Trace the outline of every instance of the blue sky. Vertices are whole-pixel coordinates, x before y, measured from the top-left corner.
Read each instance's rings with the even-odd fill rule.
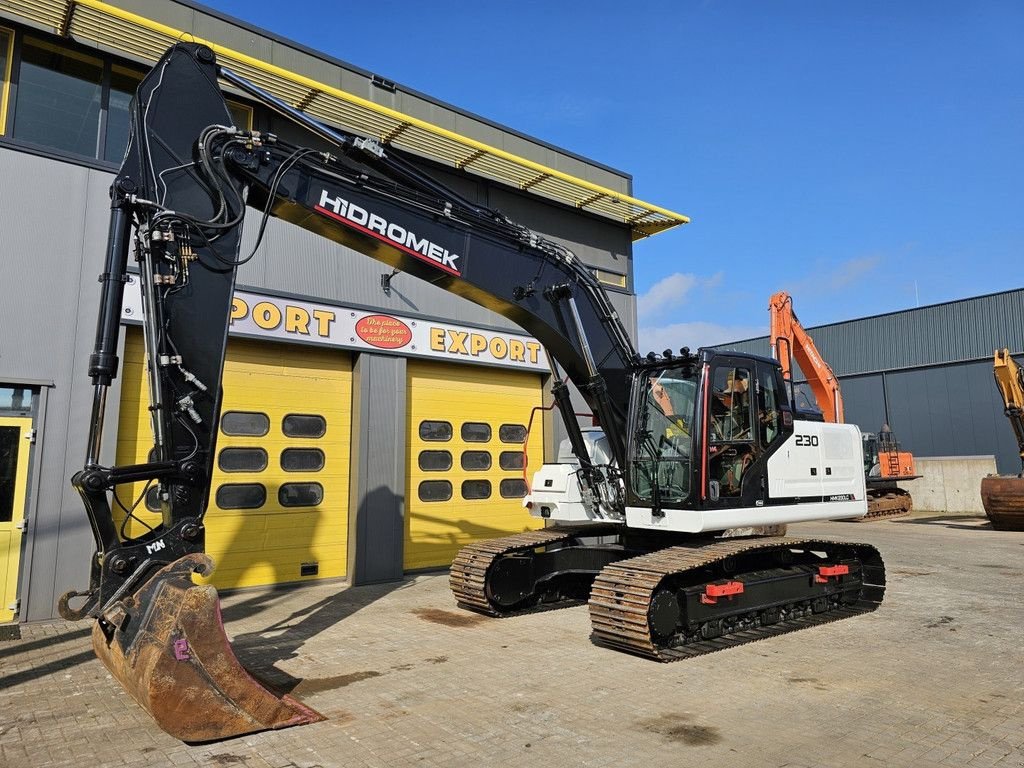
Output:
[[[634,254],[642,349],[721,342],[767,333],[767,301],[772,291],[789,289],[802,322],[808,326],[1019,287],[1024,278],[1024,2],[985,1],[702,0],[622,3],[605,0],[474,2],[281,3],[264,0],[207,0],[208,5],[470,111],[632,174],[637,197],[689,215],[693,223],[635,244]]]

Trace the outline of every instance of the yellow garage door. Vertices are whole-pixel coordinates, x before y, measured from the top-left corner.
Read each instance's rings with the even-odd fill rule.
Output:
[[[405,570],[449,566],[459,549],[468,543],[540,527],[542,522],[530,516],[521,504],[527,488],[524,479],[524,446],[527,471],[537,470],[543,460],[542,420],[535,416],[528,442],[526,433],[532,410],[543,403],[540,377],[536,374],[452,364],[412,361],[408,365],[407,401],[408,471],[404,563]]]
[[[224,399],[210,504],[206,517],[207,551],[218,565],[211,581],[219,588],[265,585],[345,576],[347,559],[348,485],[351,424],[351,360],[347,354],[310,347],[234,339],[229,342],[224,375]],[[144,461],[151,445],[141,332],[130,328],[126,344],[117,455],[118,464]],[[154,488],[135,511],[145,524],[159,522]],[[143,492],[144,484],[136,484],[130,491],[122,487],[122,501],[130,505]],[[145,531],[140,522],[128,521],[131,536]]]

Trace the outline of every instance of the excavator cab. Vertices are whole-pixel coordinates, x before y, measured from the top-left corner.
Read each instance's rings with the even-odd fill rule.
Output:
[[[693,508],[748,505],[764,502],[766,469],[764,460],[793,430],[793,417],[777,362],[752,356],[703,352],[689,360],[667,358],[662,364],[637,376],[629,482],[636,503],[655,507]]]

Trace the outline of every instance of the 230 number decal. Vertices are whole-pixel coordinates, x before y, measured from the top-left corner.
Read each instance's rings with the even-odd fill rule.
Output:
[[[819,446],[819,438],[815,435],[796,435],[796,446]]]

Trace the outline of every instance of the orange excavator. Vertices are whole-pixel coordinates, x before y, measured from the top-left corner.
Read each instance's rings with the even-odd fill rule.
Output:
[[[793,299],[786,291],[773,294],[769,302],[771,355],[780,363],[791,401],[797,407],[792,378],[792,364],[794,359],[804,374],[824,421],[834,423],[844,423],[843,398],[838,380],[832,369],[819,353],[812,338],[802,326],[793,309]],[[897,482],[916,478],[913,454],[902,450],[887,423],[877,433],[862,433],[868,501],[868,513],[857,519],[866,521],[908,516],[912,509],[912,498],[906,490],[898,487]]]
[[[1010,422],[1015,435],[1022,464],[1022,472],[1015,476],[990,476],[983,479],[981,485],[981,495],[984,509],[994,528],[998,530],[1024,530],[1024,372],[1011,357],[1008,349],[995,350],[993,371],[996,384],[1004,404],[1004,412]]]

